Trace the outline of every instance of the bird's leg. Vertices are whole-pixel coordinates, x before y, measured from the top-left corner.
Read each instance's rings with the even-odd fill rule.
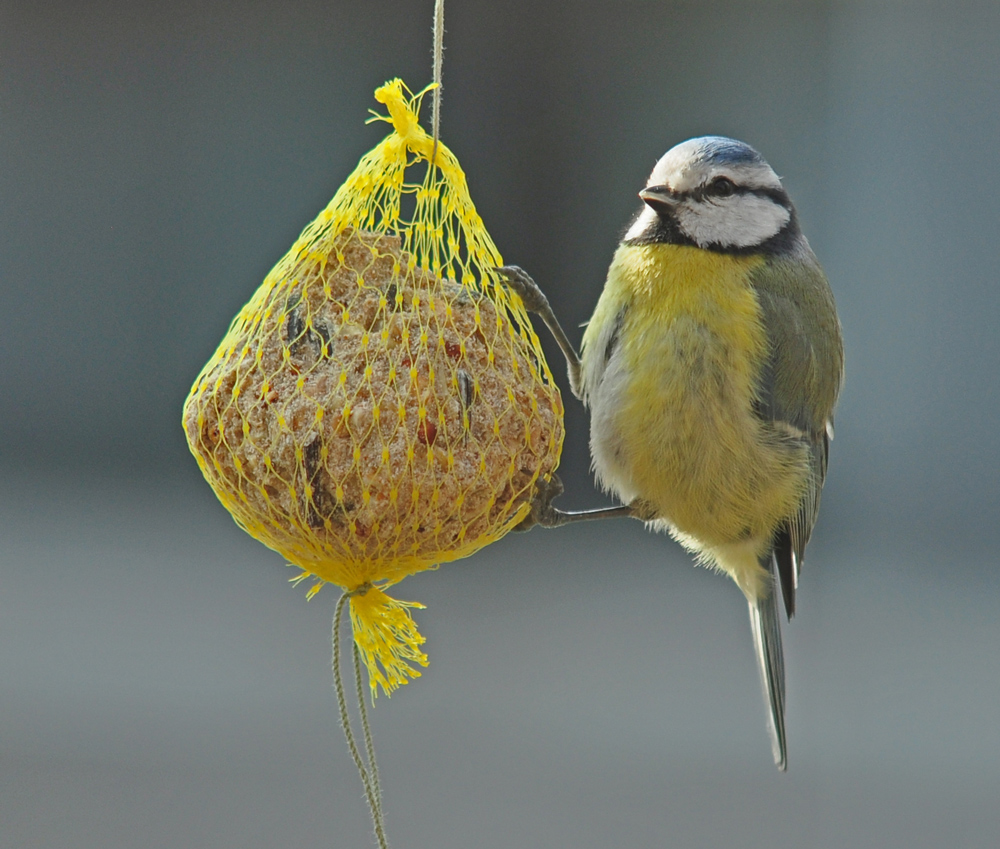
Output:
[[[631,504],[580,511],[562,511],[552,506],[552,501],[564,492],[564,487],[558,475],[553,474],[548,480],[540,479],[536,482],[529,515],[516,526],[516,531],[525,531],[537,525],[552,528],[576,522],[610,518],[628,517],[648,521],[655,518],[650,507],[643,502],[636,501]],[[540,316],[554,337],[566,359],[571,390],[577,398],[582,398],[582,371],[580,357],[564,332],[546,296],[527,272],[517,266],[504,266],[495,269],[511,290],[520,296],[527,310]]]
[[[541,318],[555,339],[566,359],[571,390],[577,398],[582,398],[582,377],[580,357],[563,330],[547,298],[532,278],[524,270],[517,266],[510,265],[494,269],[505,281],[508,287],[520,296],[527,310],[536,314]]]
[[[553,507],[551,502],[565,491],[559,475],[553,474],[549,480],[540,479],[536,482],[535,489],[531,502],[531,510],[528,516],[513,529],[517,531],[526,531],[537,525],[543,527],[552,528],[576,522],[610,518],[629,517],[647,521],[651,518],[645,505],[638,502],[632,504],[581,511],[562,511]]]

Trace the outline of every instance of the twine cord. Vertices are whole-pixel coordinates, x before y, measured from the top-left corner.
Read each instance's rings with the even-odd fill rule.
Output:
[[[376,762],[374,745],[369,723],[361,671],[361,654],[355,642],[353,646],[353,656],[357,696],[365,744],[366,754],[368,762],[373,793],[378,803],[381,816],[381,793],[378,768]]]
[[[370,585],[365,585],[353,591],[344,591],[335,608],[332,631],[333,677],[341,722],[352,758],[361,777],[380,849],[388,849],[384,823],[379,775],[366,704],[361,669],[361,655],[356,642],[352,641],[352,653],[358,704],[365,746],[365,758],[361,753],[350,721],[341,668],[340,632],[344,606],[352,596],[366,592]],[[435,0],[433,24],[433,83],[432,111],[433,143],[430,166],[435,169],[439,139],[444,26],[444,0]]]
[[[435,0],[433,23],[433,81],[435,85],[432,94],[432,114],[433,144],[431,162],[433,168],[435,163],[439,137],[440,115],[440,109],[442,86],[443,49],[444,27],[444,0]]]
[[[354,646],[355,669],[358,686],[359,708],[362,718],[368,762],[367,766],[359,750],[351,725],[344,688],[340,660],[341,653],[340,638],[340,628],[344,606],[355,592],[342,593],[335,609],[332,632],[332,662],[334,683],[342,725],[351,755],[361,778],[372,817],[376,836],[380,849],[388,849],[388,843],[386,838],[376,762],[374,756],[374,750],[363,697],[361,690],[361,680],[358,648]]]

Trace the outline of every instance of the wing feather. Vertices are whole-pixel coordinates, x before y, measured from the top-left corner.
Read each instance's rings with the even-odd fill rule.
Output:
[[[777,436],[802,444],[808,454],[809,478],[797,511],[778,528],[773,543],[773,563],[780,581],[786,615],[791,618],[795,611],[795,595],[806,548],[816,522],[822,489],[825,481],[832,426],[832,414],[842,379],[843,357],[840,329],[828,281],[810,251],[797,259],[772,259],[750,279],[760,305],[770,353],[759,377],[755,413],[773,427]]]

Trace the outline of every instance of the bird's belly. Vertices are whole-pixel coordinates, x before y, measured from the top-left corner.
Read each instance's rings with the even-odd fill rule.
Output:
[[[778,435],[755,415],[752,405],[756,372],[751,361],[754,353],[728,334],[721,333],[690,315],[678,315],[668,322],[650,319],[645,327],[631,327],[630,338],[643,340],[641,347],[617,351],[609,362],[601,388],[602,395],[593,405],[591,441],[595,467],[603,483],[627,502],[641,500],[680,537],[696,540],[699,547],[727,545],[752,540],[769,541],[779,522],[794,514],[805,487],[807,463],[803,449]]]

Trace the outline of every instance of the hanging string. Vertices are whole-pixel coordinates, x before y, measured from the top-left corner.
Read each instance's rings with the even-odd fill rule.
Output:
[[[361,670],[362,664],[360,651],[354,642],[353,647],[354,668],[357,696],[369,769],[373,795],[378,807],[379,818],[383,817],[381,805],[381,793],[378,767],[376,762],[374,745],[369,723]]]
[[[441,94],[442,90],[442,76],[444,25],[444,0],[435,0],[433,24],[433,81],[436,85],[432,93],[432,115],[433,143],[431,163],[435,164],[439,135]]]
[[[358,690],[358,700],[365,740],[367,765],[360,752],[351,725],[343,683],[340,660],[341,656],[340,634],[343,609],[353,592],[345,592],[341,596],[335,609],[332,632],[332,660],[334,683],[341,721],[350,751],[362,781],[373,821],[376,836],[380,849],[388,849],[388,843],[386,839],[378,773],[372,738],[368,722],[361,680],[359,651],[353,643],[355,674]]]
[[[362,781],[373,821],[376,836],[380,849],[388,849],[382,805],[380,784],[372,734],[369,724],[362,677],[360,650],[352,640],[352,650],[358,706],[364,738],[365,758],[361,755],[354,732],[351,726],[341,669],[341,655],[340,634],[343,609],[353,593],[345,592],[338,601],[334,614],[332,640],[332,660],[334,683],[341,721],[350,752]],[[433,140],[431,167],[436,167],[436,157],[439,138],[444,26],[444,0],[435,0],[433,27],[433,80],[436,85],[433,90],[432,109]]]

